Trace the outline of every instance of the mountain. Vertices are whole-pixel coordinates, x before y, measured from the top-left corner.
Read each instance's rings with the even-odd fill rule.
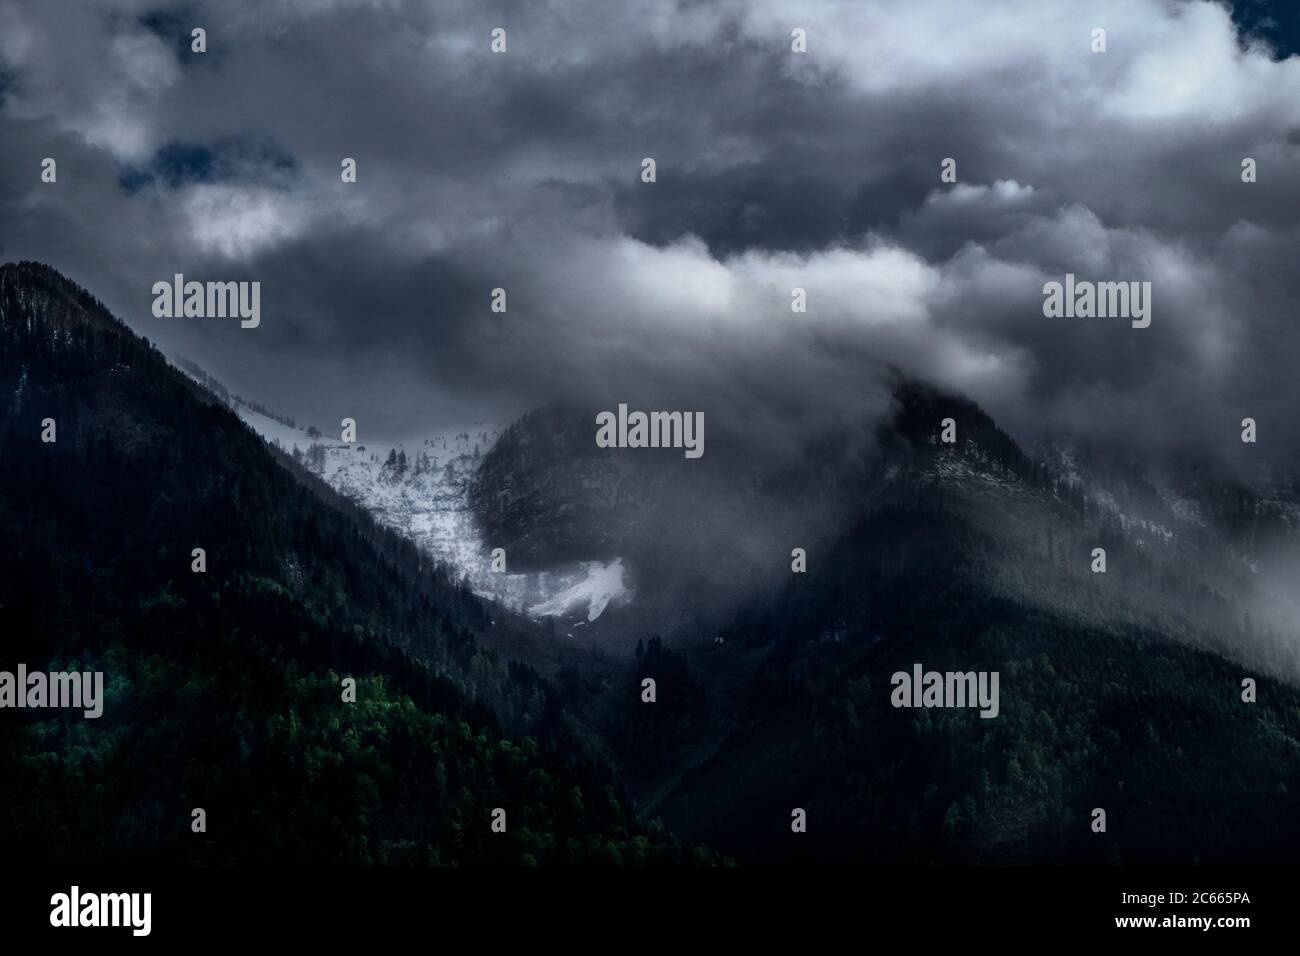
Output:
[[[715,439],[703,460],[595,448],[590,414],[571,408],[542,408],[502,431],[468,429],[391,446],[336,442],[226,391],[195,367],[184,376],[75,287],[47,268],[26,264],[0,269],[0,387],[5,395],[0,521],[10,542],[0,574],[6,667],[103,669],[109,686],[104,717],[5,711],[0,730],[0,836],[42,859],[213,862],[717,862],[707,843],[741,862],[944,863],[1288,863],[1300,847],[1300,664],[1294,614],[1297,486],[1284,463],[1134,459],[1067,441],[1027,450],[972,401],[893,374],[891,412],[783,455],[747,458]],[[968,707],[897,707],[896,676],[917,670],[999,677],[995,714]],[[493,807],[508,808],[508,835],[486,828]],[[342,677],[358,678],[357,703],[340,701]],[[192,808],[208,810],[208,833],[190,831]],[[207,571],[191,572],[191,548],[206,549]],[[45,418],[57,422],[58,442],[40,442]],[[489,554],[503,547],[509,570],[492,571]]]
[[[547,638],[557,630],[569,636],[596,621],[608,608],[626,603],[632,596],[624,581],[621,561],[616,557],[606,561],[553,560],[539,564],[512,546],[503,558],[504,569],[493,562],[494,541],[481,529],[471,505],[470,491],[481,465],[484,450],[495,446],[500,430],[480,424],[473,430],[439,432],[413,442],[346,442],[329,438],[316,426],[301,427],[286,417],[228,391],[218,380],[190,361],[180,360],[180,367],[224,403],[271,445],[291,455],[295,463],[390,529],[414,543],[471,592],[531,620],[545,622]],[[515,644],[507,646],[545,667],[549,661],[548,648]]]
[[[425,554],[266,444],[208,389],[178,371],[88,294],[45,265],[23,263],[0,266],[0,432],[7,450],[0,462],[0,612],[5,620],[1,670],[103,672],[106,686],[101,718],[59,708],[0,711],[0,839],[11,856],[38,862],[531,864],[713,861],[639,818],[622,799],[607,771],[587,757],[555,685],[483,648],[476,637],[494,631],[493,611]],[[506,810],[507,832],[492,832],[493,809]],[[346,701],[345,677],[355,680],[355,702]],[[206,569],[195,571],[195,548],[203,548]]]
[[[861,467],[847,442],[810,443],[782,463],[751,454],[755,450],[715,436],[707,454],[692,461],[674,449],[605,449],[595,445],[594,415],[573,406],[549,406],[534,411],[508,427],[486,453],[468,489],[475,523],[523,567],[546,567],[563,562],[618,563],[626,595],[593,629],[595,638],[628,658],[638,638],[656,632],[669,644],[710,639],[745,603],[784,580],[792,546],[808,547],[853,513],[847,494]]]
[[[1256,486],[1222,465],[1159,469],[1064,445],[1029,453],[972,402],[899,377],[894,384],[894,412],[877,430],[874,456],[864,462],[827,454],[807,466],[857,510],[840,530],[785,541],[809,541],[807,572],[792,573],[787,548],[773,549],[767,577],[751,579],[738,611],[721,628],[692,628],[673,616],[657,638],[653,618],[633,621],[622,642],[638,641],[637,654],[614,683],[569,678],[570,699],[609,743],[608,758],[644,805],[684,834],[716,844],[746,862],[1288,862],[1300,847],[1300,696],[1295,689],[1300,663],[1285,567],[1297,544],[1285,471]],[[685,478],[667,458],[635,469],[599,458],[578,415],[554,410],[523,419],[486,456],[470,496],[498,539],[515,540],[543,561],[549,549],[623,555],[645,608],[656,600],[639,563],[648,542],[669,542],[693,574],[714,557],[693,560],[682,529],[666,521],[669,505],[710,500],[708,476]],[[968,710],[895,708],[892,675],[927,670],[1000,674],[1001,711],[993,720]],[[807,481],[733,480],[731,500],[774,527],[771,501],[793,502]],[[614,704],[648,676],[657,682],[656,706],[629,710]],[[808,832],[791,832],[791,812],[806,810]],[[689,602],[669,579],[658,600]],[[1092,830],[1096,809],[1107,811],[1106,831]],[[950,417],[956,441],[943,442],[941,423]],[[1256,700],[1243,699],[1246,678],[1256,682]],[[1095,548],[1105,549],[1105,572],[1096,565]]]
[[[734,654],[740,668],[762,655],[752,678],[722,706],[708,747],[656,795],[655,810],[684,833],[707,832],[717,846],[745,848],[746,859],[899,862],[1289,862],[1300,845],[1300,720],[1295,631],[1241,630],[1239,603],[1257,596],[1252,581],[1222,574],[1236,563],[1222,537],[1183,546],[1180,534],[1156,534],[1145,519],[1119,520],[1114,501],[1098,504],[1079,475],[1064,477],[1026,454],[972,403],[910,383],[899,388],[897,413],[881,440],[889,455],[862,493],[872,503],[862,518],[776,595],[737,617],[719,645],[687,657],[697,672],[714,673]],[[925,670],[999,673],[1001,710],[994,720],[965,709],[902,709],[892,706],[893,674]],[[809,833],[795,836],[774,821],[788,819],[793,806],[807,810]],[[955,420],[959,442],[938,442],[938,422]],[[1107,548],[1107,572],[1093,572],[1092,547]],[[1257,700],[1243,700],[1243,678],[1257,682]],[[1098,807],[1108,814],[1105,833],[1091,828]]]
[[[655,809],[685,832],[708,832],[718,846],[745,846],[747,859],[812,858],[845,862],[1289,862],[1300,843],[1296,795],[1300,782],[1300,696],[1293,687],[1178,640],[1186,621],[1124,615],[1058,559],[1026,554],[960,516],[936,492],[882,508],[853,528],[823,557],[823,572],[791,584],[777,599],[741,617],[713,658],[765,649],[757,675],[734,703],[711,751],[677,779]],[[989,720],[970,710],[910,710],[891,707],[894,673],[911,672],[917,663],[929,670],[1000,673],[1000,713]],[[807,809],[808,840],[793,839],[772,821],[788,818],[791,806]],[[1031,581],[1007,583],[1009,568],[1028,570],[1026,561],[1038,562]],[[1243,677],[1258,681],[1258,701],[1242,701]],[[1107,812],[1107,832],[1090,829],[1096,807]]]
[[[1109,581],[1123,579],[1127,586],[1106,592],[1119,617],[1157,618],[1173,628],[1172,636],[1291,679],[1300,678],[1294,573],[1300,566],[1300,481],[1278,463],[1257,463],[1245,478],[1224,463],[1181,460],[1143,464],[1063,442],[1026,451],[974,403],[891,373],[894,411],[875,425],[864,417],[859,430],[873,432],[868,455],[846,453],[866,444],[850,435],[827,436],[803,449],[800,462],[777,467],[733,456],[687,463],[675,455],[596,448],[588,418],[575,409],[549,408],[530,414],[504,431],[472,474],[468,496],[475,524],[519,559],[540,566],[580,557],[620,560],[636,597],[630,612],[611,619],[612,638],[629,653],[640,632],[660,632],[672,646],[709,644],[734,614],[789,581],[792,546],[824,553],[854,521],[925,490],[939,494],[958,516],[1016,548],[1023,561],[997,570],[1001,585],[1030,582],[1045,555],[1091,581],[1095,547],[1107,550]],[[941,442],[940,423],[952,419],[956,441]]]

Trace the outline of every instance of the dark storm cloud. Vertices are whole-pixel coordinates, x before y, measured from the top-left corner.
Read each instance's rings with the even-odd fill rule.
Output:
[[[887,364],[969,393],[1027,439],[1069,432],[1137,447],[1217,446],[1244,415],[1284,420],[1292,372],[1300,194],[1300,59],[1251,45],[1266,17],[1239,35],[1226,8],[1206,3],[987,3],[666,3],[649,5],[293,0],[243,7],[217,3],[81,3],[80,15],[0,0],[0,237],[8,256],[45,259],[91,289],[146,336],[205,365],[239,392],[325,426],[350,413],[386,434],[410,434],[468,421],[499,421],[553,398],[606,409],[621,401],[709,409],[710,423],[795,448],[823,429],[880,414],[879,369]],[[261,327],[151,318],[149,288],[177,271],[196,278],[260,279],[264,295]],[[1068,271],[1082,278],[1153,281],[1153,327],[1134,331],[1121,322],[1049,320],[1042,315],[1042,284]],[[38,182],[43,156],[59,159],[58,185]],[[809,54],[790,53],[791,27],[808,29]],[[191,27],[207,29],[209,54],[190,53]],[[1109,30],[1107,54],[1088,51],[1093,26]],[[958,185],[939,183],[940,161],[957,158]],[[341,158],[357,159],[359,183],[340,183]],[[506,27],[509,53],[490,53],[489,32]],[[509,313],[488,311],[493,288],[507,289]],[[1242,157],[1258,160],[1259,182],[1240,182]],[[807,289],[809,313],[790,312],[793,287]],[[644,156],[657,160],[658,182],[639,182]]]

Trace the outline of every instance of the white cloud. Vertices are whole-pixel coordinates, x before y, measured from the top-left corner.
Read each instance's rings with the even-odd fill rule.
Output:
[[[232,259],[248,259],[276,244],[302,235],[310,220],[309,213],[301,201],[290,195],[273,190],[216,184],[200,184],[188,188],[180,203],[183,217],[193,241],[200,250]]]

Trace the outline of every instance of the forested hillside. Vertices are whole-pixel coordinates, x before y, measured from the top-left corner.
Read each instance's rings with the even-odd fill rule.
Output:
[[[719,649],[694,654],[696,664],[766,648],[765,658],[722,742],[678,783],[662,805],[665,820],[687,833],[707,833],[721,848],[747,847],[747,859],[861,862],[1290,862],[1300,844],[1300,692],[1251,668],[1185,644],[1188,620],[1146,605],[1147,583],[1133,599],[1104,594],[1104,588],[1126,586],[1113,576],[1103,584],[977,528],[947,504],[954,498],[935,488],[873,511],[816,560],[816,572],[795,576],[779,596],[738,617]],[[917,663],[929,670],[1000,672],[1000,714],[987,720],[966,709],[894,709],[890,676]],[[793,807],[808,810],[808,834],[792,835],[788,821]],[[1258,682],[1258,701],[1244,702],[1241,681],[1248,676]],[[1006,586],[1007,567],[1032,567],[1014,589]],[[1107,811],[1105,833],[1091,828],[1095,808]]]
[[[566,744],[569,722],[553,689],[530,671],[481,650],[472,633],[488,624],[488,610],[403,541],[291,473],[230,411],[213,402],[89,296],[47,267],[28,263],[0,267],[0,535],[1,668],[103,671],[108,685],[103,717],[85,720],[79,711],[7,711],[0,725],[0,844],[39,862],[622,863],[711,860],[635,819],[605,773]],[[356,703],[342,701],[342,678],[357,679]],[[491,811],[506,809],[507,832],[491,832]],[[206,833],[190,828],[194,808],[206,811]],[[192,571],[193,548],[205,549],[206,572]],[[56,441],[41,441],[44,419],[55,421]]]
[[[771,555],[784,583],[772,589],[752,581],[748,605],[719,630],[697,626],[661,641],[648,629],[623,679],[608,686],[568,674],[569,699],[604,732],[612,760],[640,798],[678,832],[711,841],[743,861],[1167,863],[1291,860],[1300,844],[1300,696],[1294,687],[1300,655],[1287,615],[1286,592],[1270,588],[1250,543],[1296,546],[1281,509],[1242,486],[1200,478],[1185,492],[1204,502],[1205,524],[1179,518],[1139,469],[1117,475],[1079,457],[1059,462],[1028,454],[975,403],[900,376],[894,386],[895,412],[876,429],[876,454],[859,467],[823,473],[858,509],[845,531],[789,539],[807,547],[807,572],[791,573],[787,550]],[[928,670],[998,672],[1002,707],[994,720],[963,709],[894,709],[890,677],[918,663]],[[532,514],[564,514],[573,476],[535,485]],[[528,450],[544,442],[532,418],[507,433],[526,474]],[[633,710],[620,705],[649,676],[657,681],[657,703]],[[502,450],[493,450],[494,481],[502,488],[517,480]],[[791,832],[791,812],[808,811],[807,833]],[[818,494],[815,485],[801,481],[782,490],[787,495]],[[1245,678],[1257,682],[1255,702],[1242,700]],[[946,418],[955,423],[955,442],[939,439]],[[1097,808],[1107,813],[1104,833],[1091,828]],[[1093,549],[1103,548],[1109,565],[1098,573]],[[644,533],[670,538],[655,522]]]

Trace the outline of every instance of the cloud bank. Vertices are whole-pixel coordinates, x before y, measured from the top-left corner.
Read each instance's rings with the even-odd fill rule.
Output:
[[[401,436],[480,421],[502,422],[542,402],[708,409],[711,430],[805,438],[829,426],[867,422],[885,408],[879,369],[889,366],[970,395],[1025,440],[1067,435],[1136,450],[1233,450],[1241,417],[1256,417],[1268,455],[1295,458],[1300,440],[1288,417],[1300,337],[1300,62],[1213,2],[848,2],[522,3],[349,0],[231,4],[115,2],[0,6],[0,256],[46,260],[89,288],[145,336],[204,365],[238,391],[325,427],[350,414],[373,434]],[[263,282],[261,327],[152,318],[150,287],[174,275]],[[1140,331],[1121,321],[1044,318],[1041,286],[1069,271],[1090,279],[1153,282],[1153,325]],[[41,158],[58,159],[58,183],[40,182]],[[208,53],[190,52],[191,28],[207,30]],[[340,182],[342,158],[357,159],[358,182]],[[490,51],[492,28],[507,29],[507,53]],[[508,313],[489,311],[496,287],[507,289]],[[656,159],[657,182],[640,181],[642,158]],[[1242,183],[1242,158],[1257,161],[1258,182]],[[806,30],[807,54],[791,52],[792,29]],[[957,182],[940,181],[943,158],[957,160]],[[793,288],[806,290],[807,312],[791,312]],[[1091,52],[1093,29],[1106,29],[1107,52]]]

